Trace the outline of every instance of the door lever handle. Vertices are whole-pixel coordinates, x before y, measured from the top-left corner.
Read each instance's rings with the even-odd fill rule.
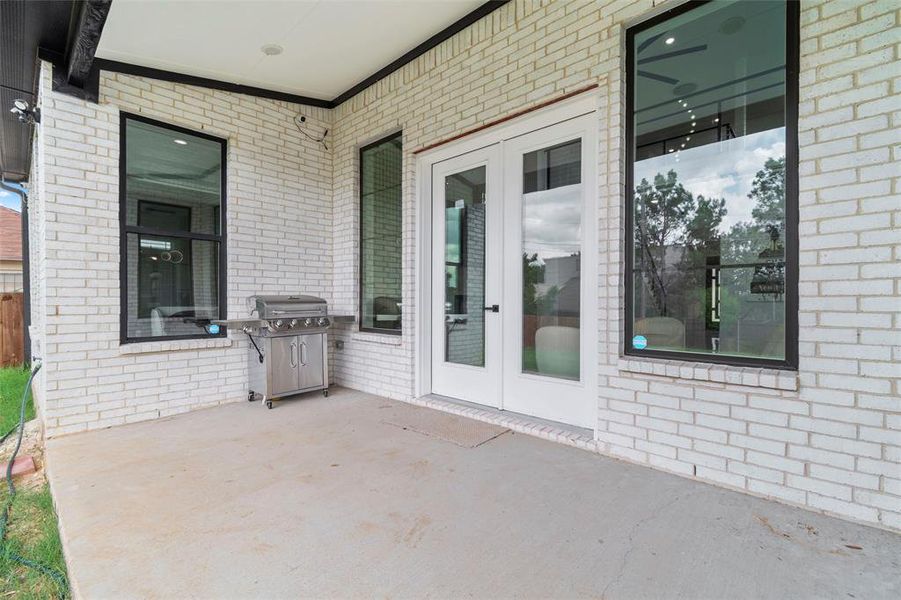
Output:
[[[498,303],[493,305],[483,307],[485,311],[489,311],[494,313],[498,313],[499,311],[499,307]]]

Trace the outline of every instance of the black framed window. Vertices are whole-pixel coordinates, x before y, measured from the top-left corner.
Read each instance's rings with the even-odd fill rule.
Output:
[[[402,134],[398,133],[360,149],[360,330],[400,335],[402,323]]]
[[[141,341],[211,336],[198,322],[225,318],[225,186],[226,140],[134,115],[122,113],[120,125],[120,232],[121,339],[123,343]]]
[[[627,126],[625,320],[625,354],[732,364],[795,368],[797,361],[797,2],[732,0],[712,2],[689,2],[627,31]]]

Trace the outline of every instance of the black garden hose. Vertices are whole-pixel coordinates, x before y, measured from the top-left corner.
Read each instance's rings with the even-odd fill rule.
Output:
[[[41,367],[41,362],[36,362],[31,372],[24,390],[20,407],[20,418],[18,424],[0,438],[1,445],[14,431],[18,430],[18,437],[17,442],[6,467],[6,480],[8,491],[8,497],[0,517],[0,546],[5,557],[20,564],[40,572],[55,581],[58,587],[58,598],[66,598],[68,591],[68,583],[64,574],[52,568],[24,557],[12,550],[6,542],[6,535],[9,523],[9,515],[16,491],[12,477],[13,464],[21,446],[24,433],[24,428],[27,399],[30,392],[33,379]]]

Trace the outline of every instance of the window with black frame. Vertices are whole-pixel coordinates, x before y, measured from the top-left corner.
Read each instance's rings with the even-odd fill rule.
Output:
[[[629,75],[629,155],[627,185],[627,232],[626,353],[739,364],[792,365],[793,255],[796,251],[793,185],[795,108],[790,103],[794,91],[787,73],[794,72],[787,35],[793,7],[783,1],[736,1],[690,3],[628,32]]]
[[[402,134],[398,133],[360,149],[361,234],[360,239],[360,300],[361,330],[385,333],[400,334],[402,323],[402,205],[401,193],[402,167]]]
[[[121,262],[122,308],[122,342],[182,338],[210,335],[199,323],[224,317],[224,188],[225,140],[123,113],[121,127],[120,202],[123,258]]]

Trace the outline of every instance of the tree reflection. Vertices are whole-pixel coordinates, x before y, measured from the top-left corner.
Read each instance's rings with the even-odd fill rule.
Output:
[[[633,262],[636,276],[634,310],[635,320],[670,316],[684,327],[686,347],[716,349],[720,346],[720,333],[723,329],[725,349],[738,352],[757,352],[756,346],[775,348],[784,317],[780,309],[785,283],[785,156],[767,159],[755,176],[746,197],[753,205],[749,219],[727,226],[724,222],[729,206],[725,198],[696,195],[682,183],[675,169],[654,175],[653,182],[643,177],[635,187]],[[746,212],[731,199],[731,206],[739,213]],[[750,332],[748,327],[762,326],[766,331]]]

